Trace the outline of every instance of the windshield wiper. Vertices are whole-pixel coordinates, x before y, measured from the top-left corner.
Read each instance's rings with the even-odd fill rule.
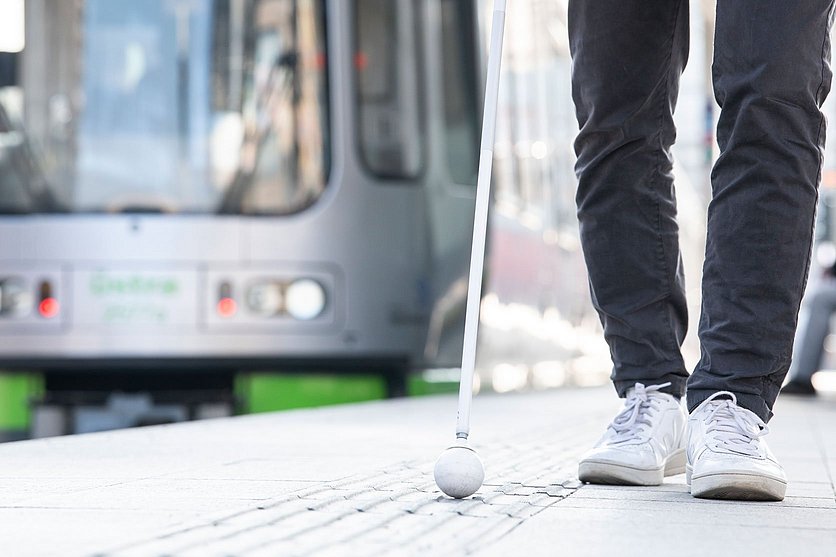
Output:
[[[271,134],[271,120],[268,116],[267,123],[261,128],[256,128],[251,137],[245,139],[244,144],[252,145],[254,149],[254,155],[250,168],[243,169],[239,166],[230,186],[226,190],[217,210],[217,214],[241,214],[246,195],[251,191],[255,183],[255,177],[264,146]],[[293,105],[297,103],[298,99],[297,88],[297,70],[299,58],[299,53],[296,49],[283,52],[274,61],[268,84],[265,88],[266,94],[264,99],[257,97],[255,101],[257,109],[256,121],[262,121],[262,111],[268,110],[274,98],[279,92],[291,90]],[[277,75],[287,74],[285,81],[277,83]]]

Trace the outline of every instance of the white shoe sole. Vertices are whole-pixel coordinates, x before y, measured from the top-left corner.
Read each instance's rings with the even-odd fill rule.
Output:
[[[690,465],[686,471],[686,481],[690,487],[691,495],[698,498],[733,500],[762,501],[780,501],[784,499],[787,485],[785,481],[763,475],[748,473],[723,473],[711,474],[699,477],[693,477]]]
[[[654,486],[663,483],[664,477],[676,475],[685,472],[686,461],[684,449],[679,449],[669,455],[664,466],[654,469],[643,469],[621,464],[591,460],[584,460],[579,463],[579,479],[584,482],[595,484],[616,485]]]

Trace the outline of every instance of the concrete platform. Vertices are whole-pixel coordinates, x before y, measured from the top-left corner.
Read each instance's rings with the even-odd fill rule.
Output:
[[[475,408],[473,441],[487,465],[487,483],[474,499],[454,501],[440,497],[431,477],[432,461],[451,440],[456,398],[448,396],[344,406],[0,445],[0,554],[80,556],[363,555],[727,555],[836,555],[836,499],[832,477],[836,471],[836,401],[780,399],[769,440],[787,470],[791,483],[784,503],[708,502],[690,498],[681,475],[657,489],[582,486],[575,477],[577,455],[596,439],[619,405],[610,388],[478,397]]]

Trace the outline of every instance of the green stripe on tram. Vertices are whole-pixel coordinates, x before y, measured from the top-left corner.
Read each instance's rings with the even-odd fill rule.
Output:
[[[239,395],[244,402],[244,413],[255,413],[359,402],[381,399],[385,397],[386,389],[383,379],[376,375],[357,375],[345,376],[329,374],[278,374],[261,373],[239,375],[236,387]],[[426,381],[421,374],[411,374],[408,383],[408,392],[410,396],[420,396],[434,394],[457,392],[458,383]]]
[[[385,396],[385,384],[377,375],[344,377],[326,374],[281,374],[259,373],[257,374],[243,374],[238,377],[236,388],[244,404],[243,413],[255,413],[375,400]]]
[[[27,429],[29,424],[29,400],[41,391],[42,386],[39,377],[31,374],[21,373],[0,373],[0,431],[14,431]]]

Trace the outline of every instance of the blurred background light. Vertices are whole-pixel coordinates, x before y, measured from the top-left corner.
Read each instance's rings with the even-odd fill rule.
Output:
[[[492,371],[492,385],[495,392],[504,393],[524,389],[528,382],[528,367],[523,364],[513,364],[503,363],[495,366]]]
[[[817,391],[824,393],[836,393],[836,370],[828,370],[824,371],[821,371],[813,375],[812,382]]]
[[[0,0],[0,52],[19,52],[23,50],[25,44],[24,27],[24,0]]]

